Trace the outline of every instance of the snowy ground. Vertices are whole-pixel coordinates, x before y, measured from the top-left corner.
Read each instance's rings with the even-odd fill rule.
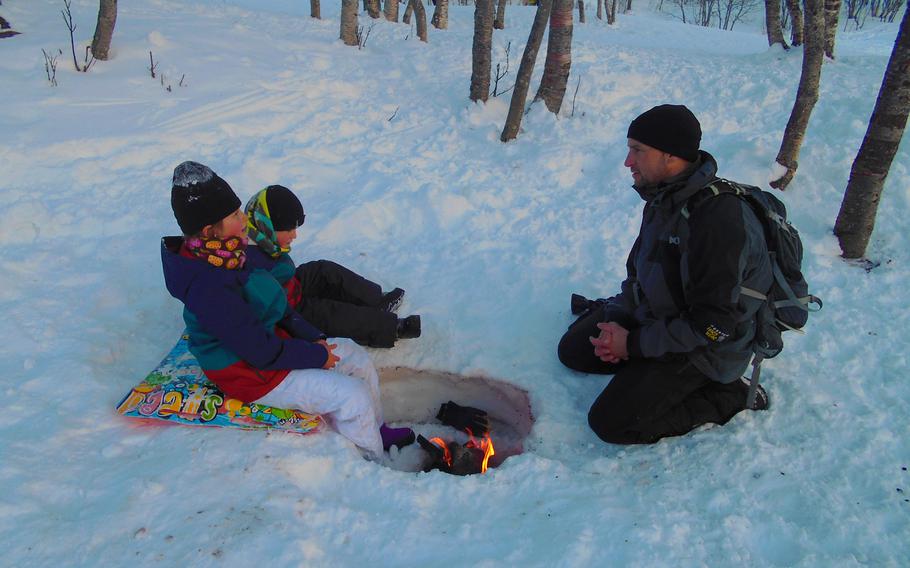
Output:
[[[605,446],[586,427],[587,408],[610,378],[575,374],[558,364],[554,347],[569,322],[569,293],[605,296],[615,291],[642,206],[623,164],[627,122],[656,103],[684,103],[701,118],[705,148],[716,156],[724,176],[758,185],[767,180],[794,97],[801,63],[800,50],[770,50],[758,25],[740,25],[734,33],[688,26],[641,5],[611,28],[593,18],[575,28],[572,76],[560,118],[535,105],[515,143],[498,142],[509,100],[502,96],[480,106],[468,102],[473,9],[452,6],[449,31],[430,30],[429,44],[418,42],[407,25],[376,22],[362,51],[340,44],[336,2],[323,2],[323,21],[308,18],[308,2],[285,0],[154,0],[120,3],[112,60],[75,73],[57,0],[6,0],[0,12],[23,35],[0,41],[0,205],[7,212],[0,229],[1,384],[6,398],[0,422],[0,543],[9,566],[238,565],[259,562],[320,566],[600,566],[607,565],[906,566],[910,553],[910,384],[907,380],[910,183],[910,149],[905,141],[886,184],[869,256],[881,266],[868,273],[841,263],[831,229],[898,27],[873,23],[838,36],[837,60],[827,64],[795,181],[784,197],[808,248],[807,274],[826,307],[765,371],[772,410],[740,415],[729,424],[645,447]],[[116,416],[113,406],[170,348],[182,328],[179,304],[166,293],[160,270],[159,237],[178,231],[169,207],[170,171],[186,158],[208,163],[245,198],[271,182],[290,186],[302,197],[308,218],[293,254],[298,261],[328,257],[408,293],[402,312],[423,314],[424,336],[374,354],[377,366],[405,366],[493,378],[528,391],[536,421],[522,453],[483,476],[407,473],[365,461],[338,435],[298,436],[234,430],[147,426]],[[495,32],[494,66],[511,41],[510,86],[533,18],[533,9],[511,7],[505,30]],[[77,42],[90,42],[98,2],[73,0]],[[48,85],[40,49],[59,50],[56,88]],[[150,50],[160,78],[148,76]]]

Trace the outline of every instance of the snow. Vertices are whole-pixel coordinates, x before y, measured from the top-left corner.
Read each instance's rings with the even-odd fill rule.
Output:
[[[871,271],[842,262],[832,227],[898,28],[872,21],[838,35],[835,61],[827,63],[794,180],[783,197],[806,243],[808,280],[826,308],[812,317],[806,335],[788,336],[786,352],[763,367],[772,408],[648,447],[603,445],[586,426],[586,411],[610,378],[569,372],[555,358],[556,343],[568,324],[570,292],[596,297],[614,293],[638,226],[641,204],[623,164],[627,122],[654,104],[687,104],[702,121],[703,147],[714,154],[725,177],[756,185],[770,179],[802,66],[800,49],[768,49],[758,16],[730,32],[695,27],[655,12],[643,0],[611,28],[592,17],[575,27],[572,73],[560,118],[535,104],[515,142],[499,143],[509,95],[476,105],[468,100],[473,9],[451,5],[449,31],[429,30],[429,43],[417,42],[413,27],[360,17],[371,33],[362,51],[338,41],[338,3],[322,2],[323,21],[308,18],[308,3],[288,0],[156,0],[120,4],[111,60],[74,72],[57,0],[6,0],[0,12],[22,35],[0,41],[0,161],[2,165],[0,291],[4,407],[0,415],[0,543],[10,566],[237,565],[262,562],[322,566],[584,566],[611,565],[902,566],[910,556],[910,404],[907,287],[910,270],[910,149],[904,142],[887,180],[870,249]],[[407,293],[401,312],[423,315],[423,337],[372,353],[378,367],[400,366],[489,378],[528,392],[535,421],[523,451],[481,477],[409,472],[366,461],[336,433],[302,436],[223,429],[160,427],[119,417],[113,407],[173,344],[182,328],[181,305],[166,293],[159,265],[159,238],[179,231],[168,204],[173,168],[187,159],[206,164],[231,184],[242,200],[269,184],[285,184],[300,195],[308,216],[292,253],[298,261],[329,258]],[[512,6],[494,40],[494,69],[511,41],[509,87],[517,69],[534,10]],[[78,50],[91,40],[98,2],[73,0]],[[59,55],[56,88],[47,83],[41,47]],[[543,47],[531,87],[536,88],[543,65]],[[149,51],[158,66],[151,78]]]

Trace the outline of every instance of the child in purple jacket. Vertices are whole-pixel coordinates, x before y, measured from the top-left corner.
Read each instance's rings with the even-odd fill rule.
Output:
[[[163,238],[161,251],[165,280],[169,293],[185,304],[184,317],[189,335],[189,348],[202,367],[207,377],[229,396],[240,400],[321,415],[340,433],[374,457],[392,445],[402,446],[414,441],[414,433],[408,428],[391,429],[384,425],[377,374],[365,350],[348,339],[328,338],[288,306],[284,289],[267,270],[252,270],[246,264],[246,217],[232,188],[209,168],[195,162],[183,162],[174,171],[171,199],[174,214],[185,236]]]

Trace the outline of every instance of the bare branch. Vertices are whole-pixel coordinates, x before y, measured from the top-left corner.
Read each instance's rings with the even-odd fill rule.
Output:
[[[575,91],[573,96],[572,105],[572,110],[570,116],[570,117],[574,117],[575,109],[575,105],[578,92],[580,85],[581,75],[579,75]]]
[[[82,71],[78,63],[75,50],[75,45],[74,32],[77,27],[73,21],[71,10],[71,0],[63,0],[65,8],[61,12],[63,19],[70,34],[72,54],[73,57],[74,67],[77,71]]]
[[[58,50],[58,55],[50,56],[42,47],[42,52],[45,59],[45,67],[48,80],[52,86],[57,86],[56,74],[57,62],[58,57],[62,54],[62,50]]]

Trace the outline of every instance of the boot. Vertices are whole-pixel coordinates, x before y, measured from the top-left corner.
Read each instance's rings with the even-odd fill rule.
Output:
[[[415,434],[411,428],[392,428],[383,423],[380,428],[380,433],[383,445],[385,451],[389,451],[393,445],[401,449],[413,443],[416,439]]]
[[[765,410],[769,408],[770,404],[769,396],[767,392],[760,383],[757,387],[755,400],[751,408],[747,408],[747,410]],[[747,395],[751,381],[745,377],[740,377],[740,382],[746,397]]]
[[[388,312],[395,312],[402,303],[405,292],[402,288],[396,288],[389,292],[384,294],[376,308]]]
[[[416,338],[421,336],[421,321],[419,315],[412,315],[405,318],[399,318],[397,326],[397,338],[401,339]]]

